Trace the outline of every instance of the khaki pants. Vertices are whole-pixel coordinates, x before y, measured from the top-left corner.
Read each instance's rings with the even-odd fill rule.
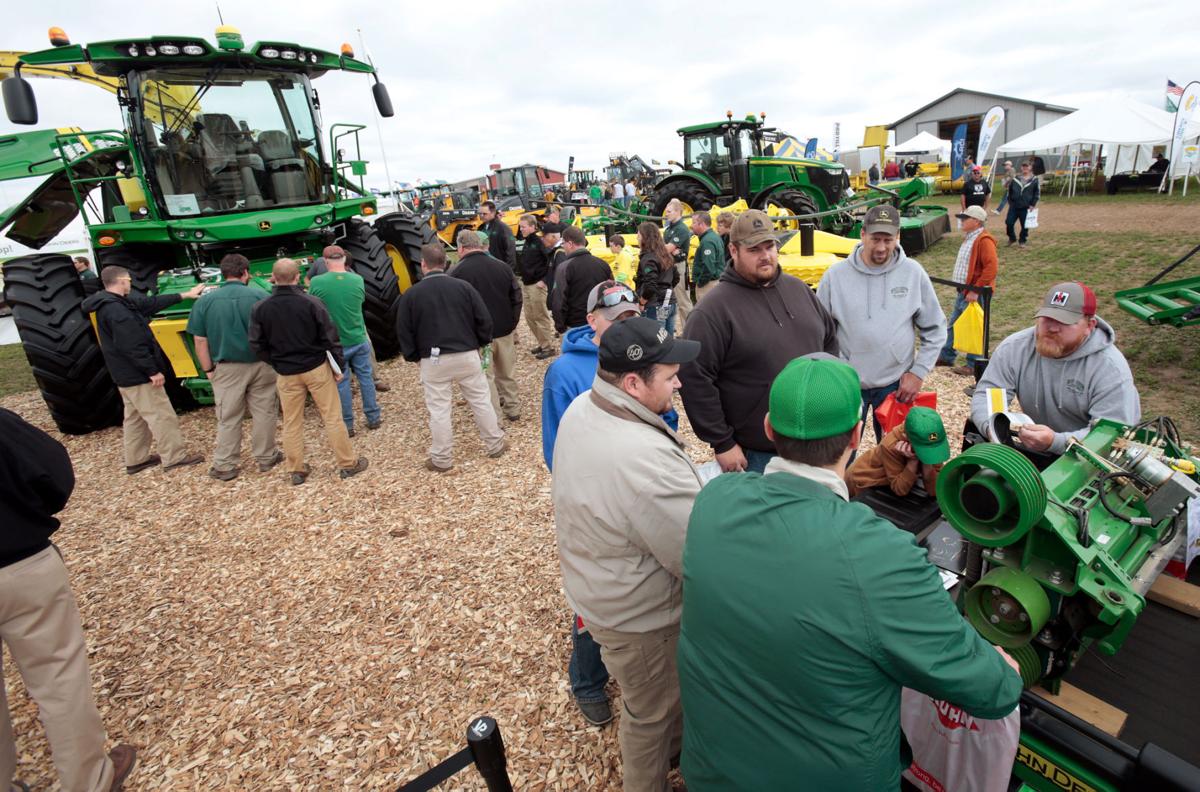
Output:
[[[451,417],[453,383],[457,383],[473,414],[479,433],[489,454],[503,449],[504,437],[491,402],[487,381],[483,373],[478,351],[442,354],[436,364],[431,357],[420,360],[420,378],[424,388],[424,397],[428,411],[431,437],[430,458],[438,467],[449,467],[453,461],[453,431]]]
[[[239,467],[243,419],[248,407],[252,418],[251,451],[258,463],[269,463],[275,454],[276,424],[278,417],[276,389],[276,374],[266,363],[220,362],[209,376],[214,391],[217,433],[212,465],[214,469],[223,471]]]
[[[32,556],[0,569],[0,636],[16,663],[28,693],[37,704],[62,789],[66,792],[90,792],[110,789],[114,768],[105,751],[105,730],[95,703],[87,662],[87,652],[79,613],[62,559],[53,546]],[[10,789],[16,765],[15,742],[6,699],[0,656],[0,788]]]
[[[715,280],[707,283],[697,288],[697,296],[696,303],[699,304],[701,299],[707,294],[714,289],[719,281]]]
[[[493,339],[491,346],[491,364],[486,371],[493,409],[498,417],[502,412],[507,418],[516,419],[520,417],[521,408],[517,386],[514,376],[516,364],[516,351],[514,345],[515,333],[499,338]]]
[[[628,633],[598,628],[589,624],[588,628],[600,646],[603,663],[620,684],[622,709],[619,730],[619,742],[622,758],[624,789],[628,792],[662,792],[668,789],[667,777],[671,758],[680,752],[682,733],[682,714],[676,656],[680,628],[678,624],[649,633]]]
[[[530,285],[522,284],[523,298],[523,312],[527,325],[534,337],[536,346],[545,349],[553,350],[555,347],[553,322],[546,308],[547,291],[536,284]]]
[[[675,266],[679,276],[679,282],[672,292],[672,299],[678,305],[677,312],[678,320],[677,324],[679,333],[682,335],[687,317],[693,309],[693,305],[687,285],[687,262],[677,262]]]
[[[277,375],[277,387],[283,416],[282,439],[286,468],[289,473],[305,471],[304,410],[306,394],[311,394],[320,415],[339,467],[346,468],[353,467],[357,460],[341,415],[341,403],[331,369],[325,362],[308,371],[294,375]]]
[[[151,456],[151,440],[155,441],[164,466],[180,462],[189,454],[180,431],[177,417],[164,388],[145,383],[137,386],[118,388],[124,404],[123,442],[126,467],[144,463]]]

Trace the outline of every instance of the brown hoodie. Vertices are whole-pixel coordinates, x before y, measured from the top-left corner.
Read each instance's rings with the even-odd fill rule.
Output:
[[[729,264],[714,289],[690,312],[683,337],[701,342],[699,357],[680,368],[681,396],[694,433],[719,454],[732,448],[735,443],[746,449],[774,453],[774,446],[766,437],[763,426],[771,384],[780,371],[794,358],[818,351],[839,354],[835,323],[804,281],[780,271],[768,284],[760,285],[744,280]]]
[[[845,478],[851,498],[865,488],[888,485],[894,493],[900,496],[906,496],[915,485],[917,473],[907,466],[908,460],[894,448],[899,441],[907,441],[904,424],[900,423],[886,434],[880,444],[858,457],[846,472]],[[931,465],[917,463],[923,475],[924,486],[927,493],[934,496],[938,474],[943,464]]]

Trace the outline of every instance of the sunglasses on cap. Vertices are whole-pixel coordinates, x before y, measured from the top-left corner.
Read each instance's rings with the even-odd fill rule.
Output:
[[[622,286],[614,286],[603,290],[599,295],[596,303],[596,307],[612,307],[618,305],[623,302],[627,302],[631,304],[636,304],[637,300],[636,295],[629,288]]]

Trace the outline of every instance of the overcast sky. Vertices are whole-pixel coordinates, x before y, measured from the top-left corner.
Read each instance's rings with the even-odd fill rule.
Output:
[[[1139,3],[1057,2],[836,4],[695,2],[683,3],[526,2],[452,3],[223,0],[225,21],[238,27],[249,45],[258,40],[287,40],[336,52],[342,40],[357,45],[360,28],[396,109],[396,116],[379,122],[392,180],[462,179],[486,173],[489,163],[512,165],[530,161],[565,170],[570,154],[582,168],[602,168],[609,152],[624,151],[662,160],[681,158],[678,126],[723,118],[728,108],[738,115],[766,110],[768,121],[801,138],[816,136],[830,148],[834,122],[841,122],[843,148],[860,144],[864,124],[890,123],[957,86],[1077,107],[1118,92],[1161,107],[1166,80],[1199,79],[1200,3],[1190,0]],[[7,3],[0,50],[33,50],[47,47],[47,27],[64,27],[75,44],[145,35],[188,34],[212,39],[218,16],[212,2],[140,4],[101,14],[96,2]],[[42,127],[77,125],[92,129],[120,126],[116,104],[110,93],[63,81],[35,80]],[[332,72],[314,83],[322,98],[324,122],[357,121],[373,125],[363,139],[370,165],[369,184],[386,183],[368,77]],[[16,129],[0,118],[0,134]]]

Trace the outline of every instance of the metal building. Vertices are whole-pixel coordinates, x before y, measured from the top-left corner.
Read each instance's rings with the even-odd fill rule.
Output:
[[[889,125],[889,130],[895,130],[895,142],[903,142],[925,130],[941,139],[950,140],[959,123],[967,123],[966,153],[975,156],[983,117],[991,107],[998,105],[1005,109],[1005,120],[996,134],[991,150],[996,146],[1025,134],[1052,121],[1074,112],[1073,108],[961,88],[957,88]]]

